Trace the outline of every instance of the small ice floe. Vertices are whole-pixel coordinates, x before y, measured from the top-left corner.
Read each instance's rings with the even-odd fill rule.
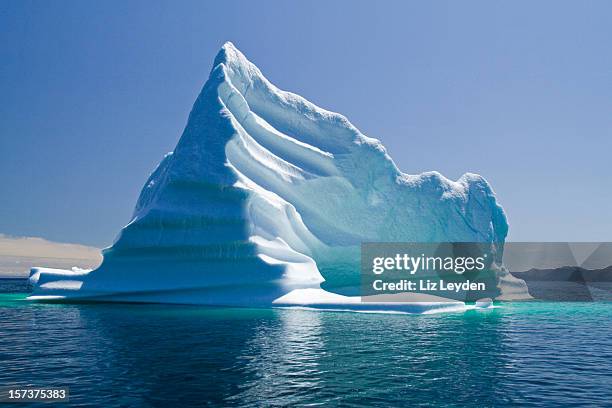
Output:
[[[491,298],[482,298],[484,299],[480,299],[475,302],[475,307],[478,308],[489,308],[493,306],[493,302]]]

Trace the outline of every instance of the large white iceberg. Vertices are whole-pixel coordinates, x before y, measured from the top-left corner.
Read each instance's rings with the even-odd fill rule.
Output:
[[[361,134],[344,116],[320,108],[296,94],[278,89],[229,42],[218,52],[211,74],[193,107],[186,127],[174,152],[168,153],[147,181],[141,193],[132,218],[111,247],[104,250],[102,266],[88,273],[45,273],[44,269],[36,269],[36,282],[31,299],[89,299],[107,301],[172,302],[223,305],[255,306],[276,304],[297,305],[329,305],[356,308],[361,302],[357,294],[360,282],[359,247],[361,242],[487,242],[494,246],[504,242],[508,228],[504,212],[487,182],[476,174],[467,174],[452,182],[436,172],[412,175],[401,173],[379,141]],[[524,285],[500,268],[499,281],[503,297],[520,297],[527,293]],[[411,311],[410,304],[391,308]],[[496,255],[501,265],[501,250]]]

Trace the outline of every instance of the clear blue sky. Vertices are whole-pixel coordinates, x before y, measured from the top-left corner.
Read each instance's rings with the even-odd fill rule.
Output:
[[[164,153],[175,148],[191,107],[210,70],[214,56],[223,42],[231,39],[277,86],[303,95],[322,107],[343,113],[366,134],[382,140],[401,169],[412,174],[434,169],[453,179],[470,170],[488,178],[510,218],[510,240],[612,240],[612,2],[511,1],[448,2],[404,1],[392,2],[320,1],[298,2],[270,1],[157,2],[153,1],[14,1],[0,0],[0,233],[107,246],[129,218],[141,187]]]

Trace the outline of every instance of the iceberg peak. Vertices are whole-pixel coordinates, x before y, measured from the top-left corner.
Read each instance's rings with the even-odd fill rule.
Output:
[[[221,47],[216,56],[214,62],[213,67],[221,63],[229,63],[235,61],[245,63],[247,62],[246,58],[231,41],[226,41]]]
[[[224,68],[225,74],[230,76],[230,81],[232,78],[235,82],[238,76],[243,81],[251,82],[255,79],[267,81],[259,69],[247,59],[245,55],[231,42],[227,40],[216,55],[213,65],[213,73],[221,64]]]

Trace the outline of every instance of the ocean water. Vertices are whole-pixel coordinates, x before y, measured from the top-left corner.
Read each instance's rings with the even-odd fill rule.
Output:
[[[0,385],[70,387],[70,406],[250,406],[391,406],[395,407],[440,406],[498,407],[511,406],[612,406],[612,303],[525,303],[503,304],[495,309],[446,314],[422,315],[368,314],[279,309],[234,309],[185,306],[109,304],[37,304],[24,301],[26,287],[20,282],[0,281],[0,360]]]

